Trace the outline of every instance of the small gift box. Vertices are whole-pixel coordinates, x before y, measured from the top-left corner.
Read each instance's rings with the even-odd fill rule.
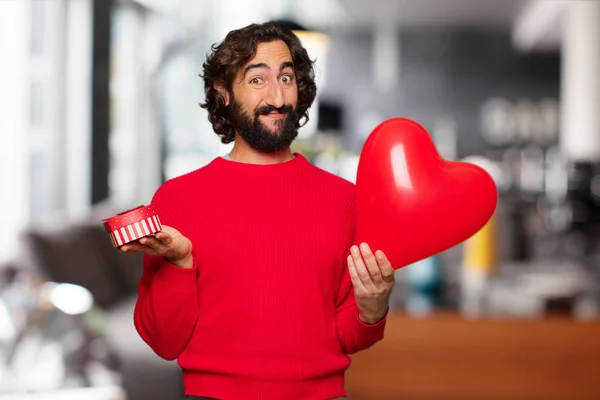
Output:
[[[146,236],[159,232],[162,228],[159,218],[152,205],[144,206],[143,205],[119,214],[111,218],[102,220],[106,230],[109,234],[114,247],[119,247],[125,244]]]

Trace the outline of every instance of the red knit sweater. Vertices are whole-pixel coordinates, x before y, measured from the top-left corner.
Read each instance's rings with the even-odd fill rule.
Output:
[[[354,185],[314,166],[298,153],[293,160],[276,165],[253,165],[217,158],[205,167],[168,181],[156,193],[153,200],[162,223],[176,228],[193,242],[194,269],[182,269],[158,257],[145,257],[143,276],[139,284],[139,294],[134,313],[135,327],[143,339],[160,357],[177,360],[182,369],[186,394],[229,400],[323,400],[345,395],[344,375],[350,361],[348,355],[371,346],[383,337],[385,319],[370,326],[360,321],[345,259],[354,237]]]

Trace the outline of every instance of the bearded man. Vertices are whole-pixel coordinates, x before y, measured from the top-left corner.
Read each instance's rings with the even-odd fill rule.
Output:
[[[163,231],[120,247],[123,252],[144,252],[144,262],[134,314],[135,327],[145,342],[163,359],[178,361],[183,373],[185,392],[189,399],[256,400],[320,400],[345,398],[344,375],[350,364],[349,355],[367,348],[383,338],[389,299],[394,281],[394,270],[381,251],[373,252],[366,243],[355,243],[355,185],[312,165],[306,158],[290,149],[299,129],[309,120],[308,111],[316,95],[312,60],[292,31],[276,23],[252,24],[229,33],[220,45],[214,45],[203,67],[206,102],[201,106],[206,109],[214,130],[224,143],[234,142],[231,152],[196,170],[165,182],[151,199],[163,224]]]

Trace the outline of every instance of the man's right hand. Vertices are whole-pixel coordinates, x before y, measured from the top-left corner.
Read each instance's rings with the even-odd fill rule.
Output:
[[[162,231],[158,232],[152,236],[147,236],[126,244],[120,247],[118,251],[125,252],[142,252],[148,255],[155,256],[160,256],[165,258],[173,264],[182,268],[193,268],[192,245],[191,241],[174,228],[163,225]]]

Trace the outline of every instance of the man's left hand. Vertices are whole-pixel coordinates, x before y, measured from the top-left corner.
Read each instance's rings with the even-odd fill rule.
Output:
[[[391,291],[395,281],[394,274],[394,270],[383,252],[380,249],[373,254],[367,243],[362,243],[361,246],[353,246],[347,260],[350,275],[354,288],[356,303],[359,310],[359,318],[364,322],[368,324],[374,324],[381,320],[387,313]]]

